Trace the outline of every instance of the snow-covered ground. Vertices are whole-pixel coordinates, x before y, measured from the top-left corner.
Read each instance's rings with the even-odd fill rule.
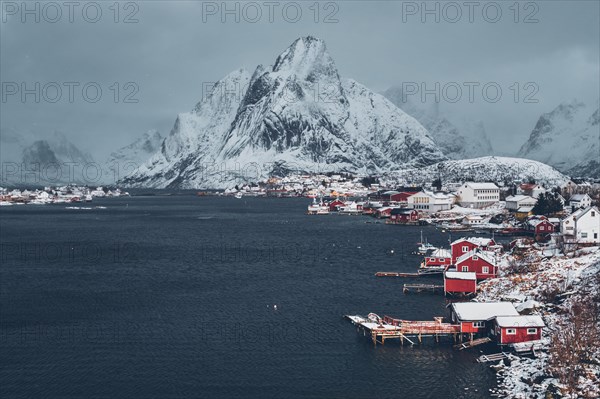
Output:
[[[559,327],[569,323],[569,314],[573,313],[574,303],[599,292],[597,276],[600,272],[600,247],[590,247],[566,256],[562,254],[550,257],[543,251],[537,248],[533,248],[527,251],[519,258],[510,254],[504,255],[502,259],[501,277],[483,282],[478,289],[482,290],[477,297],[476,301],[491,301],[506,300],[520,303],[522,308],[527,308],[531,312],[542,316],[547,326],[544,331],[544,343],[550,347],[552,338],[558,333]],[[494,392],[495,396],[506,398],[536,398],[559,397],[548,395],[566,388],[550,370],[550,363],[553,351],[540,351],[535,358],[513,358],[509,365],[498,370],[498,388]],[[586,377],[581,377],[577,383],[578,392],[570,397],[596,398],[600,396],[600,349],[596,347],[596,352],[590,355],[597,364],[586,364]],[[524,273],[510,273],[517,265],[526,265],[527,269]]]

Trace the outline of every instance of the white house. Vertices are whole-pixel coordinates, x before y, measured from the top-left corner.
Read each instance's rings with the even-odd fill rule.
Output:
[[[457,193],[459,198],[460,205],[464,207],[477,208],[482,208],[499,202],[499,188],[493,183],[479,183],[467,182],[460,187]]]
[[[569,203],[570,207],[574,210],[581,208],[587,208],[591,206],[592,202],[592,201],[591,197],[587,194],[575,194],[570,197]]]
[[[520,184],[517,188],[517,194],[520,195],[525,195],[530,196],[537,199],[539,196],[547,191],[544,187],[538,184],[532,183],[522,183],[524,184]]]
[[[520,208],[526,208],[535,206],[537,200],[531,196],[523,195],[517,195],[511,196],[506,198],[506,209],[516,211]]]
[[[422,191],[408,197],[407,202],[407,206],[410,208],[426,212],[433,213],[440,211],[451,209],[454,202],[454,196],[442,193],[436,193],[428,191]]]
[[[596,244],[600,243],[600,212],[596,206],[583,209],[580,209],[561,221],[560,232],[564,235],[565,241],[573,241],[578,243],[591,244]]]

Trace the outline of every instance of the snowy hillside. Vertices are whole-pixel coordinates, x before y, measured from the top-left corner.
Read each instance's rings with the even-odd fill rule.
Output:
[[[600,114],[597,103],[593,108],[581,102],[574,101],[561,104],[550,112],[542,115],[538,120],[526,143],[521,148],[518,155],[524,157],[537,160],[549,164],[566,173],[583,176],[594,177],[600,177],[600,165],[598,161],[600,157]]]
[[[567,177],[551,166],[535,161],[518,158],[498,157],[492,156],[472,159],[446,161],[423,168],[398,171],[388,174],[387,178],[402,183],[413,184],[422,184],[433,181],[440,175],[443,182],[454,182],[471,181],[482,182],[486,181],[505,182],[534,180],[539,183],[549,186],[560,185],[568,181]]]
[[[156,152],[160,150],[162,143],[164,139],[158,131],[154,130],[149,130],[132,143],[113,152],[109,155],[103,166],[104,170],[104,182],[113,183],[120,178],[125,176],[135,170]]]
[[[422,125],[382,96],[351,80],[342,80],[324,42],[313,37],[304,37],[297,40],[277,57],[272,67],[258,66],[252,75],[243,70],[233,72],[217,83],[210,94],[195,106],[192,112],[180,114],[170,134],[165,140],[160,152],[156,153],[135,173],[122,180],[122,184],[133,186],[199,188],[218,188],[230,186],[232,182],[265,178],[273,172],[300,171],[304,172],[337,171],[376,173],[408,167],[424,166],[446,159]]]
[[[492,155],[493,150],[482,121],[473,121],[447,114],[440,110],[439,104],[419,103],[419,96],[403,96],[401,87],[393,87],[381,93],[397,106],[420,122],[428,131],[433,140],[450,159],[462,159],[481,156]]]

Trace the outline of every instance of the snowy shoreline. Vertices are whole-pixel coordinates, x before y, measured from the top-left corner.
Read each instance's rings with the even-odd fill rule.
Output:
[[[548,350],[537,352],[534,358],[512,358],[508,365],[501,367],[494,365],[498,371],[498,387],[492,391],[492,396],[519,399],[531,398],[580,397],[589,398],[600,397],[600,348],[595,346],[589,356],[594,361],[584,365],[586,377],[580,377],[576,382],[575,392],[568,393],[568,388],[551,370],[552,356],[556,356],[557,349],[553,350],[552,345],[563,327],[572,323],[569,318],[575,312],[574,305],[587,298],[597,298],[600,294],[599,278],[600,272],[600,247],[587,247],[579,250],[574,254],[554,256],[548,259],[539,248],[531,248],[519,255],[505,254],[502,259],[502,273],[499,278],[486,281],[480,285],[477,301],[496,301],[505,300],[520,303],[521,307],[532,313],[541,315],[547,324],[543,341]]]

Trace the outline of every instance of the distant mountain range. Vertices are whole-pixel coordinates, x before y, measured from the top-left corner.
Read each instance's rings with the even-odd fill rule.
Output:
[[[523,157],[540,161],[553,166],[565,173],[577,177],[591,177],[600,178],[600,113],[598,105],[591,107],[575,100],[570,102],[561,104],[551,111],[540,116],[528,139],[519,150],[518,155]]]
[[[111,153],[106,160],[96,164],[102,171],[102,179],[90,181],[80,174],[70,177],[69,164],[85,165],[95,162],[90,154],[79,149],[59,131],[42,138],[29,132],[6,128],[0,131],[1,160],[21,165],[62,165],[59,180],[45,179],[43,172],[39,184],[79,183],[161,188],[228,188],[240,182],[256,181],[275,174],[322,172],[344,172],[366,174],[393,174],[412,177],[415,182],[437,175],[442,167],[447,179],[500,180],[529,179],[551,182],[567,179],[558,170],[571,176],[600,177],[600,129],[598,104],[593,108],[576,101],[561,104],[554,110],[541,116],[516,158],[492,157],[493,149],[482,122],[465,120],[441,111],[438,105],[422,104],[403,97],[401,88],[391,88],[379,95],[351,79],[342,79],[322,40],[309,36],[297,39],[276,58],[272,67],[257,66],[252,74],[242,69],[236,70],[217,82],[209,93],[189,112],[179,114],[168,136],[164,138],[155,130],[150,130],[130,144]],[[22,183],[22,174],[7,176],[4,172],[1,184]]]
[[[274,172],[298,171],[305,172],[323,172],[328,171],[366,173],[380,173],[400,168],[424,166],[447,159],[420,123],[379,94],[352,80],[340,78],[337,69],[322,40],[309,36],[298,39],[279,55],[271,67],[259,65],[251,75],[244,70],[234,71],[216,84],[210,94],[190,112],[180,114],[159,152],[155,154],[135,173],[123,179],[122,184],[132,186],[167,187],[227,187],[238,178],[243,178],[245,168],[253,164],[266,176]]]
[[[448,158],[455,159],[462,159],[492,155],[493,149],[482,121],[473,121],[457,118],[440,111],[439,104],[420,103],[403,94],[402,87],[393,87],[381,93],[387,98],[404,111],[418,120],[428,131],[434,141]]]

